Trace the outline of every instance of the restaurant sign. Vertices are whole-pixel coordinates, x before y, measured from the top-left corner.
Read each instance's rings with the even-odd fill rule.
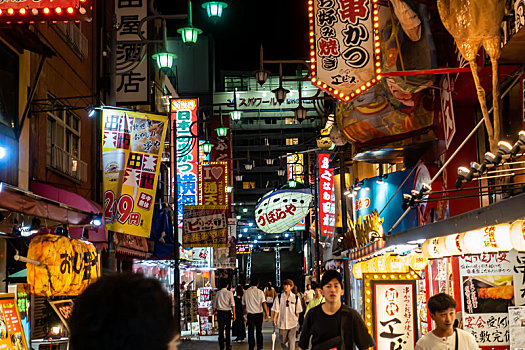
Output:
[[[309,33],[312,79],[312,83],[317,87],[327,92],[336,98],[344,101],[348,101],[378,83],[381,78],[379,28],[379,13],[377,0],[313,0],[313,6],[309,6]]]
[[[227,206],[201,205],[197,206],[184,206],[183,227],[183,247],[228,247]]]

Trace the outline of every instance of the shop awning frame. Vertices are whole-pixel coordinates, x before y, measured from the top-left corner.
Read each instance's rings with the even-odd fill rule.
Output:
[[[508,223],[525,218],[525,193],[518,195],[492,204],[488,206],[464,213],[441,221],[392,234],[385,237],[386,247],[397,245],[403,245],[411,241],[434,238],[456,233],[460,233],[481,228],[482,227],[504,223]]]
[[[75,225],[89,225],[92,218],[95,213],[82,210],[67,205],[35,194],[4,182],[0,182],[0,208],[15,212],[38,217],[64,224]]]

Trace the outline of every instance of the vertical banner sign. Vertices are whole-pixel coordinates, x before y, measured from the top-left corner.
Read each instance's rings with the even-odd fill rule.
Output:
[[[204,205],[228,205],[228,194],[226,191],[226,187],[228,183],[228,163],[224,161],[222,162],[212,162],[208,164],[199,164],[199,185],[200,203]]]
[[[116,103],[126,105],[147,103],[149,94],[148,81],[148,69],[147,44],[141,43],[126,43],[120,41],[140,40],[139,31],[143,38],[147,38],[147,25],[146,21],[139,29],[139,22],[147,16],[147,0],[115,0],[115,9],[117,33],[116,72]]]
[[[342,101],[348,101],[374,85],[381,79],[379,75],[381,71],[380,66],[379,19],[377,0],[313,0],[313,5],[309,9],[311,57],[316,59],[312,63],[312,81],[316,87],[320,88]]]
[[[228,239],[227,206],[200,205],[198,206],[184,206],[183,231],[183,247],[228,247]]]
[[[211,152],[209,160],[213,162],[225,162],[228,169],[232,169],[233,165],[232,156],[232,135],[231,120],[229,116],[227,115],[224,117],[220,116],[213,116],[211,123],[212,128],[216,133],[216,129],[220,127],[225,127],[228,129],[225,137],[218,137],[212,141],[213,146]],[[233,176],[231,172],[226,176],[226,186],[233,184]],[[232,196],[228,196],[226,205],[231,205]]]
[[[149,238],[159,171],[168,122],[167,117],[158,115],[104,108],[102,128],[103,136],[102,156],[103,162],[103,175],[105,218],[106,226],[109,230]]]
[[[442,123],[443,123],[446,146],[447,150],[448,149],[456,131],[455,122],[455,118],[453,106],[452,89],[452,82],[448,73],[447,75],[443,75],[441,82],[441,105]]]
[[[416,334],[417,330],[415,321],[417,316],[416,305],[416,288],[415,281],[408,281],[384,282],[379,281],[373,282],[374,316],[374,339],[376,339],[376,350],[404,349],[414,349],[416,340]]]
[[[0,349],[4,349],[27,350],[28,348],[18,309],[17,306],[17,301],[14,294],[0,294]]]
[[[319,182],[318,184],[319,188],[319,200],[320,222],[320,239],[323,241],[331,240],[335,229],[335,199],[333,175],[333,171],[329,166],[329,154],[318,154]]]
[[[197,117],[198,99],[173,99],[171,102],[171,119],[172,131],[171,172],[172,176],[177,176],[177,199],[178,227],[182,227],[183,213],[183,206],[188,205],[194,205],[198,204],[197,174],[198,170],[199,152],[196,136],[197,134]],[[172,183],[172,189],[174,189],[173,182]],[[172,196],[176,195],[173,191]]]
[[[475,338],[479,347],[489,349],[495,346],[509,346],[510,340],[509,329],[508,308],[515,305],[514,274],[515,267],[512,261],[512,253],[500,252],[496,253],[485,253],[478,255],[459,256],[459,265],[460,285],[462,289],[462,307],[463,329],[471,333]],[[517,281],[521,284],[521,280]]]

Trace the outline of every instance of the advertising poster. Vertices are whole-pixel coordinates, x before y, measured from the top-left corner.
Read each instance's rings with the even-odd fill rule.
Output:
[[[199,150],[197,137],[197,117],[198,99],[173,99],[171,102],[171,124],[172,128],[171,137],[171,177],[176,175],[177,191],[177,205],[178,227],[182,227],[183,217],[183,207],[187,205],[198,205],[198,176]],[[171,195],[175,197],[174,190]],[[175,185],[171,188],[175,189]]]
[[[184,206],[183,227],[183,247],[228,247],[227,206],[211,206],[202,205],[200,206]]]
[[[107,229],[118,232],[149,238],[159,171],[166,133],[168,121],[166,116],[104,108],[102,125],[103,139],[102,153],[105,219]]]
[[[341,98],[352,93],[358,93],[367,89],[372,84],[376,83],[376,72],[373,60],[379,61],[380,50],[378,45],[374,51],[374,45],[379,39],[374,32],[374,20],[378,21],[378,16],[372,14],[377,7],[376,1],[368,0],[327,0],[323,1],[317,0],[313,2],[313,28],[310,24],[314,41],[311,45],[311,49],[315,55],[315,68],[311,76],[317,76],[318,86],[326,90],[335,97]]]
[[[509,308],[509,320],[510,342],[510,349],[525,349],[525,306],[516,306]]]
[[[203,205],[228,205],[228,193],[225,191],[228,184],[228,162],[213,162],[206,164],[199,164],[199,173],[200,203]]]
[[[229,249],[230,248],[214,248],[213,251],[213,267],[215,268],[226,269],[234,269],[236,266],[236,258],[230,258]]]
[[[514,306],[514,287],[513,268],[509,253],[503,252],[463,256],[459,256],[459,269],[462,292],[462,311],[463,329],[471,333],[475,338],[480,347],[508,346],[510,341],[508,308]]]
[[[374,338],[376,341],[376,350],[404,349],[414,349],[416,341],[416,335],[417,331],[416,324],[416,285],[415,281],[399,281],[391,282],[373,281],[373,294],[375,311],[374,315]]]
[[[249,244],[237,244],[236,249],[236,253],[239,255],[247,254],[251,254],[251,248]]]
[[[28,348],[26,340],[21,322],[16,300],[15,299],[15,295],[6,293],[7,294],[0,294],[0,349],[23,350],[27,350]]]
[[[330,154],[318,154],[319,182],[319,195],[320,227],[320,240],[330,242],[332,241],[335,228],[335,213],[336,209],[335,204],[334,181],[334,176],[333,169],[330,169]]]

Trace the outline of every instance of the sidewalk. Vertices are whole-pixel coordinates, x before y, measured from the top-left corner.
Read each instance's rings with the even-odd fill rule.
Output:
[[[212,336],[201,336],[199,340],[184,340],[180,342],[178,349],[181,350],[199,350],[203,349],[210,350],[219,350],[218,341],[218,335]],[[263,323],[263,348],[266,350],[272,350],[272,338],[273,326],[271,320],[265,320]],[[248,342],[246,337],[245,342],[232,342],[232,350],[248,350]],[[275,348],[276,350],[280,350],[281,348],[278,337],[278,330],[277,333]]]

